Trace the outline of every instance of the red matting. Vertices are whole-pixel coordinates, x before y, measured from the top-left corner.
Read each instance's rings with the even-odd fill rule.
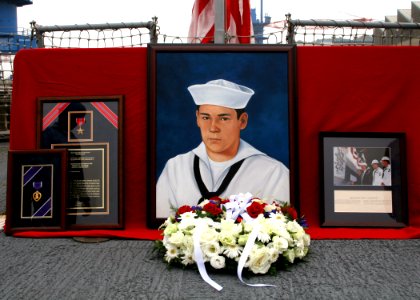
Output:
[[[416,171],[416,159],[419,154],[420,142],[418,119],[418,88],[420,64],[420,47],[298,47],[297,55],[298,77],[298,106],[300,162],[300,188],[301,208],[310,223],[309,232],[314,239],[365,238],[384,238],[395,239],[420,238],[420,173]],[[146,194],[147,74],[147,50],[143,47],[122,49],[45,49],[23,50],[18,53],[15,60],[11,122],[10,149],[36,149],[36,98],[52,96],[100,96],[121,94],[125,96],[124,129],[124,154],[125,230],[89,230],[54,232],[41,232],[31,231],[15,233],[16,237],[57,237],[90,236],[142,239],[160,239],[160,232],[146,228]],[[401,131],[407,134],[408,193],[410,225],[403,229],[319,228],[319,169],[318,137],[319,131]]]

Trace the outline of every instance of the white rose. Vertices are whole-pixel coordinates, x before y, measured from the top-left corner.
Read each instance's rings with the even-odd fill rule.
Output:
[[[287,250],[289,246],[289,244],[287,240],[283,237],[275,236],[273,238],[273,244],[274,248],[278,250],[279,252],[283,252]]]
[[[287,230],[291,233],[296,233],[302,231],[303,231],[303,229],[296,221],[295,219],[294,221],[288,222],[286,226]]]
[[[303,238],[298,240],[295,240],[294,246],[295,244],[295,247],[299,249],[303,249],[304,247],[304,243]]]
[[[238,239],[238,244],[241,246],[245,246],[247,241],[248,241],[249,235],[250,234],[242,234],[244,235],[240,235]]]
[[[218,237],[218,233],[215,229],[208,227],[201,232],[200,241],[202,243],[206,243],[213,242],[217,241]]]
[[[302,230],[300,231],[299,231],[295,233],[293,233],[291,234],[293,238],[299,240],[303,239],[303,238],[305,234],[306,233]]]
[[[182,245],[184,250],[187,251],[187,250],[189,251],[193,251],[194,246],[193,243],[193,237],[189,235],[184,235],[183,245]]]
[[[251,252],[248,263],[247,264],[249,268],[253,273],[258,274],[263,274],[267,273],[271,265],[271,258],[269,250],[267,247],[255,247]]]
[[[288,249],[287,251],[283,252],[283,256],[291,263],[293,263],[295,258],[295,253],[294,249]]]
[[[282,236],[282,232],[286,232],[288,233],[285,227],[285,223],[281,222],[283,221],[279,221],[272,219],[268,219],[269,221],[270,226],[269,228],[270,232],[268,232],[272,235]]]
[[[278,258],[280,253],[277,249],[273,247],[274,248],[269,248],[269,250],[270,258],[271,262],[276,262]]]
[[[293,240],[290,234],[285,227],[279,227],[278,230],[278,234],[275,235],[277,235],[284,238],[291,243]]]
[[[168,240],[169,242],[170,243],[176,246],[181,246],[183,244],[184,238],[184,233],[183,235],[182,231],[177,231],[170,236]]]
[[[166,235],[170,235],[178,231],[178,225],[176,224],[170,224],[165,228],[164,233],[165,237]]]
[[[304,248],[295,248],[295,255],[296,257],[301,259],[305,256],[305,252]]]
[[[217,269],[221,269],[225,267],[225,257],[217,255],[210,258],[210,264],[213,268]]]
[[[236,245],[236,237],[231,234],[230,232],[225,232],[223,231],[219,233],[219,235],[218,239],[222,244],[226,246],[227,245],[231,246]]]

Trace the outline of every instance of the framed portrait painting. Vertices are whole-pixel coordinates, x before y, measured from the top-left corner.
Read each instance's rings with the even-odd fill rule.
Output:
[[[99,97],[51,97],[38,99],[38,147],[44,149],[65,149],[68,153],[68,200],[66,210],[67,227],[75,229],[104,228],[123,228],[123,198],[122,193],[123,189],[122,164],[123,96],[101,96]]]
[[[321,226],[331,227],[404,227],[407,223],[406,173],[405,164],[405,133],[354,133],[322,132],[320,136],[321,154],[321,194],[322,205]]]
[[[17,231],[36,230],[64,230],[65,226],[65,214],[67,174],[67,154],[65,150],[13,150],[9,151],[8,166],[7,212],[5,231],[7,235]]]
[[[203,199],[203,189],[211,194],[226,197],[236,181],[246,181],[245,177],[251,174],[259,185],[246,190],[250,184],[235,192],[250,193],[257,197],[269,197],[283,202],[288,200],[298,209],[296,181],[296,135],[297,131],[295,123],[296,98],[295,87],[295,47],[274,45],[149,45],[148,51],[149,67],[149,114],[148,217],[148,225],[153,228],[157,227],[175,210],[184,204],[192,205]],[[283,169],[267,175],[268,170],[261,170],[256,167],[244,174],[250,160],[246,159],[224,192],[220,192],[222,184],[232,166],[227,163],[221,173],[213,178],[205,178],[217,174],[216,168],[223,168],[223,161],[213,161],[214,157],[201,158],[195,171],[192,158],[185,158],[201,148],[208,153],[209,149],[202,124],[210,119],[209,105],[197,105],[197,100],[191,91],[195,88],[210,85],[226,85],[246,93],[250,91],[251,98],[243,110],[237,110],[228,116],[230,122],[241,119],[246,112],[246,126],[240,130],[240,146],[236,156],[242,148],[252,149],[281,164]],[[186,159],[186,165],[178,168],[182,174],[174,175],[171,166],[174,162]],[[236,97],[232,94],[222,96],[206,92],[213,99],[230,101]],[[287,179],[287,188],[283,182],[277,182],[273,174],[281,171]],[[271,190],[282,189],[288,196],[276,196],[280,193],[268,191],[268,185],[272,185]],[[201,172],[204,184],[198,183],[197,170]],[[213,175],[205,175],[208,170],[201,163],[208,164]],[[219,103],[218,107],[234,107]],[[202,194],[195,199],[197,192]],[[226,120],[218,115],[221,121]]]

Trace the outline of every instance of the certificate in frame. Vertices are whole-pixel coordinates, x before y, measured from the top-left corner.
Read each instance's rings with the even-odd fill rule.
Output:
[[[6,222],[5,230],[6,234],[10,234],[14,232],[34,230],[41,231],[64,230],[65,224],[66,182],[66,174],[67,154],[65,150],[36,150],[26,151],[10,150],[8,160],[8,180],[7,199]]]
[[[393,227],[397,228],[406,226],[408,221],[406,189],[405,138],[405,133],[359,133],[321,132],[320,137],[321,169],[321,226],[330,227]]]
[[[123,160],[122,136],[123,130],[123,96],[96,96],[94,97],[51,97],[38,99],[38,147],[45,149],[68,149],[68,200],[66,210],[67,227],[75,229],[108,228],[123,228],[123,178],[122,174]]]

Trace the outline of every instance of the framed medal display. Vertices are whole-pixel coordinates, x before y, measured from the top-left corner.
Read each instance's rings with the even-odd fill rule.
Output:
[[[363,133],[321,132],[320,137],[321,169],[321,226],[329,227],[405,227],[408,221],[406,189],[405,140],[405,133]]]
[[[122,139],[123,125],[122,121],[123,103],[123,96],[105,96],[103,97],[54,97],[38,99],[38,140],[39,148],[46,149],[66,149],[68,153],[68,200],[66,208],[66,223],[69,228],[77,229],[100,228],[123,228],[123,212]]]
[[[66,174],[67,154],[65,150],[49,150],[15,151],[10,150],[8,160],[8,179],[6,221],[5,231],[7,235],[17,231],[38,230],[63,230],[65,226],[66,183],[67,172]]]

